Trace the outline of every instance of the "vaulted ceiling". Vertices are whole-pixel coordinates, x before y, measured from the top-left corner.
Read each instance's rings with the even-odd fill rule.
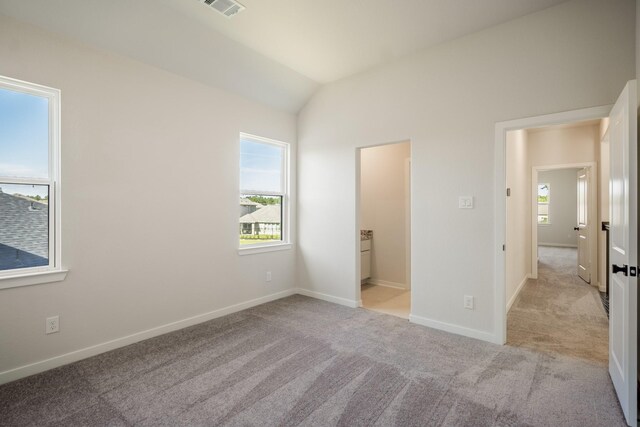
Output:
[[[438,44],[567,1],[560,0],[239,0],[247,9],[229,20],[198,0],[0,0],[0,13],[76,39],[84,43],[113,51],[190,78],[235,92],[254,100],[291,112],[297,112],[320,85],[355,74]]]

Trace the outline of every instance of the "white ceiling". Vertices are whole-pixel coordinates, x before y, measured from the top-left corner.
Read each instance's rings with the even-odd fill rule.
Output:
[[[227,36],[275,60],[320,83],[331,82],[420,50],[563,2],[564,0],[299,0],[239,0],[247,9],[230,20],[215,13],[203,13],[206,8],[196,0],[188,1],[171,1],[174,7],[192,18],[208,24]]]
[[[0,0],[0,13],[55,31],[91,44],[117,52],[202,82],[234,91],[252,99],[293,112],[297,112],[320,84],[337,80],[429,47],[566,1],[560,0],[240,0],[247,8],[230,20],[195,0]]]

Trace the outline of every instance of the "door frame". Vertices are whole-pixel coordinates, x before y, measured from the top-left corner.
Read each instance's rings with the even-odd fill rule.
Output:
[[[537,184],[539,172],[543,170],[554,170],[583,168],[588,169],[590,174],[589,180],[589,195],[587,202],[588,218],[590,218],[588,227],[589,239],[591,285],[598,285],[597,244],[594,247],[594,237],[597,243],[597,213],[598,201],[597,182],[594,186],[595,177],[597,178],[598,171],[596,162],[580,162],[582,163],[563,164],[536,166],[532,167],[532,182],[531,194],[532,198],[531,233],[531,279],[538,279],[538,262],[537,249],[538,245],[537,220]],[[595,217],[595,221],[591,220]]]
[[[506,281],[506,253],[504,247],[506,243],[506,139],[507,131],[556,125],[603,118],[608,117],[613,105],[601,106],[562,112],[499,122],[495,126],[495,137],[494,154],[495,174],[494,178],[495,206],[494,250],[495,258],[494,273],[495,277],[494,296],[494,342],[498,344],[505,344],[507,332]]]
[[[356,264],[354,283],[355,289],[355,300],[358,307],[362,307],[361,286],[361,259],[360,248],[361,242],[360,238],[361,222],[361,205],[360,201],[361,197],[361,151],[364,149],[405,143],[409,143],[409,159],[404,161],[405,167],[403,174],[406,180],[407,171],[406,170],[408,163],[408,181],[405,186],[409,185],[408,210],[405,220],[409,222],[410,229],[413,223],[413,184],[413,168],[411,168],[411,160],[413,157],[413,144],[411,138],[406,139],[389,142],[385,142],[359,146],[355,148],[355,159],[356,163],[355,174],[355,227],[354,234],[355,240],[354,244]],[[410,317],[413,311],[413,293],[411,265],[412,265],[411,258],[413,255],[412,240],[408,240],[406,247],[409,249],[408,260],[405,260],[405,268],[408,274],[407,278],[410,294]]]

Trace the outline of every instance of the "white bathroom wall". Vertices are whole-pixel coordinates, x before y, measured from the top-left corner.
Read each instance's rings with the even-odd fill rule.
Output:
[[[544,183],[550,185],[549,224],[538,224],[537,228],[538,232],[538,245],[569,247],[577,247],[577,233],[573,228],[577,226],[577,173],[579,169],[561,169],[538,172],[538,184]]]
[[[238,256],[239,132],[245,132],[292,143],[293,205],[295,209],[296,118],[293,114],[284,113],[237,96],[116,55],[92,49],[31,26],[0,16],[0,74],[60,89],[62,94],[62,262],[70,271],[64,282],[0,290],[0,383],[27,374],[200,321],[294,292],[295,250]],[[60,315],[60,333],[44,335],[45,317]],[[272,282],[264,283],[266,270],[272,271]]]
[[[495,244],[495,230],[494,151],[496,122],[613,103],[628,80],[635,78],[635,2],[628,0],[574,0],[441,45],[368,72],[322,87],[299,114],[298,200],[299,206],[298,284],[310,294],[320,295],[350,305],[356,305],[356,257],[358,253],[356,206],[356,148],[369,144],[412,140],[412,321],[485,340],[495,340]],[[474,195],[474,209],[458,209],[458,196]],[[474,310],[464,309],[464,294],[476,297]],[[340,209],[326,210],[327,199]]]
[[[373,229],[372,254],[372,267],[370,283],[410,288],[410,281],[406,274],[407,250],[407,238],[411,226],[407,221],[408,195],[406,190],[405,173],[410,157],[410,142],[378,146],[362,149],[360,153],[361,184],[360,189],[360,213],[361,229]]]

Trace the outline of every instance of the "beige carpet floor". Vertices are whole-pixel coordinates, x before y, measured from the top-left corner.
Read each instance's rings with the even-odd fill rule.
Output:
[[[363,308],[407,319],[409,318],[411,305],[410,298],[410,290],[399,289],[369,284],[364,284],[361,288],[361,298]]]
[[[573,248],[558,248],[540,246],[539,251],[538,280],[529,279],[523,288],[508,314],[507,339],[509,345],[527,348],[551,354],[567,355],[604,366],[608,364],[608,319],[602,305],[597,288],[585,282],[577,276],[577,251]]]

